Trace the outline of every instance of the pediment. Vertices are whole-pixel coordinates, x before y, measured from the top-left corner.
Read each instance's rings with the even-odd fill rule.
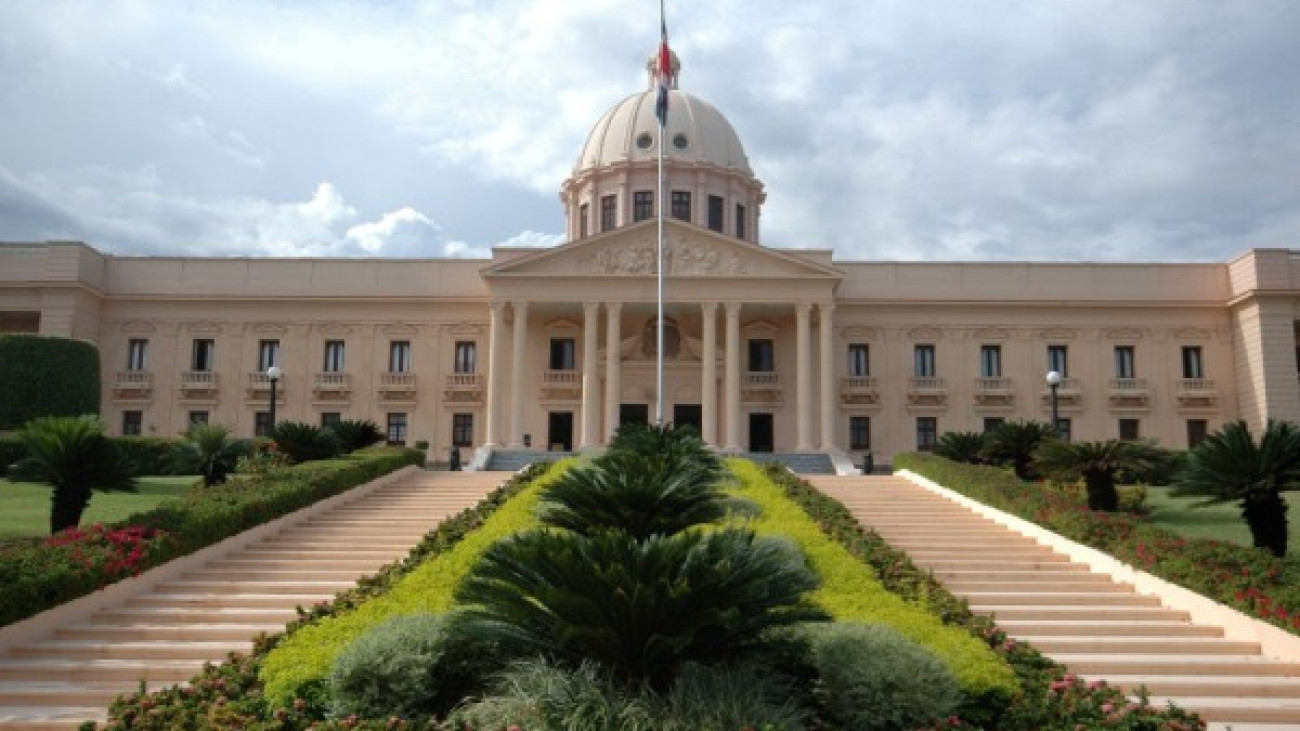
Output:
[[[805,259],[796,253],[770,249],[686,224],[668,222],[665,226],[665,275],[679,278],[761,278],[842,279],[840,271]],[[569,277],[586,275],[596,277],[653,277],[656,273],[657,227],[651,222],[646,222],[494,264],[483,271],[484,277]]]

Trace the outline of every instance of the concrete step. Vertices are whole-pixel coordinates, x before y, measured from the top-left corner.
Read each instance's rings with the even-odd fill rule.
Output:
[[[183,574],[183,578],[188,581],[201,582],[291,582],[297,580],[312,582],[331,581],[339,581],[346,582],[350,585],[354,583],[361,577],[373,572],[360,571],[353,569],[332,570],[326,569],[296,569],[286,566],[281,568],[235,569],[222,570],[204,569]]]
[[[1172,701],[1180,707],[1194,710],[1206,721],[1230,723],[1233,731],[1238,731],[1241,723],[1259,723],[1288,724],[1291,729],[1300,728],[1300,700],[1210,697],[1180,696],[1175,697],[1152,695],[1148,700],[1154,707],[1163,707]]]
[[[64,681],[77,682],[85,680],[100,681],[122,680],[131,681],[147,680],[151,683],[175,683],[187,681],[201,669],[202,664],[189,660],[161,659],[142,660],[126,659],[74,659],[16,658],[0,658],[0,681]]]
[[[259,581],[247,580],[233,581],[179,580],[160,583],[157,588],[159,592],[186,594],[220,593],[237,595],[274,593],[279,594],[305,594],[312,595],[325,594],[330,595],[351,588],[355,585],[355,580],[304,580],[291,581]]]
[[[191,660],[199,664],[212,659],[222,657],[231,652],[248,653],[252,647],[252,641],[246,640],[172,641],[150,640],[111,642],[88,640],[49,640],[29,645],[16,646],[10,649],[9,655],[18,659],[64,659]]]
[[[0,719],[5,717],[10,706],[76,706],[105,708],[120,695],[138,690],[138,683],[131,681],[84,681],[80,682],[58,681],[0,681]],[[11,727],[0,720],[0,728],[7,729]]]
[[[106,709],[100,706],[15,706],[0,707],[0,727],[7,731],[67,731],[78,728],[83,720],[91,720],[102,722],[106,717]]]
[[[1081,572],[1069,567],[1079,566],[1075,564],[1063,564],[1061,568],[1030,570],[1011,570],[999,571],[986,568],[977,570],[963,569],[939,569],[931,568],[937,578],[946,583],[953,581],[977,582],[982,581],[1009,581],[1031,583],[1068,581],[1076,584],[1101,585],[1114,583],[1110,577],[1085,571]]]
[[[1134,589],[1131,585],[1120,584],[1112,582],[1099,582],[1082,579],[1042,577],[1037,579],[1021,579],[1011,578],[1000,580],[977,580],[962,578],[945,579],[943,583],[954,593],[963,594],[970,592],[1025,591],[1040,592],[1069,592],[1107,594],[1133,593]]]
[[[263,571],[298,570],[306,571],[327,570],[353,570],[359,575],[371,573],[392,561],[386,560],[368,559],[232,559],[210,562],[201,570],[210,571]]]
[[[132,623],[110,624],[87,624],[73,625],[57,629],[54,634],[54,639],[65,640],[91,640],[103,642],[123,642],[153,640],[179,641],[226,640],[246,640],[262,634],[272,634],[282,631],[285,623],[250,624],[246,623],[187,623],[181,624],[148,624]]]
[[[1101,675],[1109,684],[1117,686],[1129,693],[1134,693],[1143,686],[1150,694],[1168,696],[1300,699],[1300,678],[1271,676],[1245,677],[1241,676],[1169,675]]]
[[[1102,656],[1090,653],[1057,653],[1052,656],[1080,675],[1091,677],[1134,675],[1179,675],[1300,677],[1300,664],[1273,661],[1256,654],[1233,655],[1213,654],[1183,654],[1175,656],[1144,653],[1118,653]]]
[[[1045,635],[1016,635],[1017,639],[1026,641],[1046,654],[1061,653],[1083,654],[1092,653],[1111,654],[1136,653],[1175,655],[1186,654],[1221,654],[1230,655],[1260,653],[1259,643],[1218,638],[1188,637],[1108,637]]]
[[[127,600],[126,605],[130,607],[207,608],[280,608],[309,607],[319,602],[326,602],[333,599],[335,592],[315,594],[224,594],[220,593],[206,594],[160,593],[138,595]]]
[[[349,550],[337,547],[326,547],[314,548],[298,546],[271,546],[261,543],[238,554],[239,560],[314,560],[321,561],[344,560],[372,560],[386,563],[397,558],[404,558],[409,554],[410,550],[392,549],[377,550],[367,549]]]
[[[1223,637],[1223,628],[1210,626],[1196,625],[1186,622],[1122,620],[1118,621],[1042,620],[1013,620],[999,619],[998,626],[1013,636],[1053,636],[1057,635],[1100,636],[1114,637],[1123,636],[1169,637]]]
[[[1186,612],[1150,605],[1129,607],[1108,605],[1029,605],[1005,605],[988,604],[970,608],[979,614],[995,616],[1000,624],[1005,621],[1049,621],[1070,620],[1087,622],[1120,620],[1147,621],[1186,621],[1190,619]]]
[[[142,624],[147,626],[166,625],[211,625],[216,626],[228,624],[244,625],[285,624],[297,618],[297,614],[293,607],[228,608],[198,607],[145,606],[141,607],[124,607],[97,612],[91,619],[91,623],[118,626],[133,624]]]
[[[1039,592],[1029,591],[1011,592],[962,592],[958,595],[967,599],[972,609],[989,605],[998,605],[1105,606],[1146,606],[1157,607],[1161,604],[1157,597],[1128,593],[1062,592]]]

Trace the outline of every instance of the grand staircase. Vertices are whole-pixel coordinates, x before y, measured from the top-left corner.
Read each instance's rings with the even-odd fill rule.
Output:
[[[503,472],[515,472],[536,462],[549,461],[555,461],[565,457],[574,456],[576,452],[532,450],[534,449],[494,449],[489,457],[484,470]]]
[[[415,472],[406,478],[324,512],[291,523],[276,534],[211,561],[128,601],[96,612],[89,621],[60,627],[52,635],[15,646],[0,658],[0,731],[75,729],[81,721],[104,719],[106,706],[119,694],[136,690],[142,679],[152,687],[181,683],[195,676],[205,662],[219,662],[231,651],[247,652],[258,633],[276,633],[297,616],[294,608],[328,600],[360,578],[405,555],[440,521],[473,505],[508,476],[484,472]]]
[[[955,594],[968,600],[973,611],[993,616],[1010,636],[1026,641],[1083,678],[1102,679],[1131,693],[1144,686],[1159,707],[1168,701],[1197,712],[1215,728],[1236,731],[1277,731],[1300,728],[1300,664],[1273,660],[1262,654],[1258,643],[1225,639],[1222,628],[1191,623],[1187,613],[1163,607],[1159,598],[1137,594],[1133,587],[1101,574],[941,496],[897,477],[810,477],[813,485],[846,505],[862,524],[875,530],[892,545],[907,552],[917,565],[929,569]]]

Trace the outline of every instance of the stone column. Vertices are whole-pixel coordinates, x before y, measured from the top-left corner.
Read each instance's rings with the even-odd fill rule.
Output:
[[[810,355],[810,320],[811,304],[804,302],[795,304],[796,314],[796,426],[797,433],[796,451],[810,451],[811,445],[809,437],[811,400],[810,393],[810,372],[811,368]]]
[[[702,306],[702,340],[701,355],[702,359],[701,378],[701,436],[708,445],[717,445],[717,419],[716,324],[717,302],[704,302]]]
[[[835,425],[837,410],[835,402],[835,356],[833,350],[833,303],[823,302],[819,306],[820,366],[820,422],[821,451],[828,452],[836,450],[835,439]]]
[[[606,347],[607,351],[605,404],[606,444],[612,439],[619,426],[621,395],[621,361],[620,357],[621,335],[621,303],[606,303],[607,324]]]
[[[731,452],[741,452],[740,435],[740,320],[741,303],[736,302],[728,302],[726,307],[725,397],[726,411],[726,436],[724,450]]]
[[[485,410],[485,445],[490,446],[498,446],[502,443],[499,434],[498,411],[501,396],[501,380],[505,355],[503,351],[503,332],[504,326],[503,317],[505,302],[493,301],[490,305],[490,316],[487,388]]]
[[[508,442],[511,447],[522,447],[522,424],[524,380],[525,363],[524,359],[526,343],[528,303],[524,301],[516,301],[512,305],[514,319],[512,329],[513,340],[510,401],[510,418]]]
[[[587,448],[596,444],[599,438],[598,429],[599,413],[598,372],[598,318],[600,303],[589,302],[583,304],[584,314],[582,384],[582,419],[580,448]]]

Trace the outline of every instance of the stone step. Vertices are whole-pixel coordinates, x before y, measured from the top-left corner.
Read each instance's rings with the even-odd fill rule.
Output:
[[[196,623],[188,622],[184,624],[145,624],[137,623],[72,625],[55,630],[53,638],[63,640],[87,640],[121,642],[149,640],[184,641],[223,640],[246,640],[262,634],[273,634],[283,631],[285,622],[260,624],[238,623]]]
[[[1024,606],[1020,605],[984,605],[970,608],[980,614],[994,616],[998,622],[1023,620],[1032,621],[1074,620],[1088,622],[1122,620],[1147,621],[1159,620],[1170,621],[1189,621],[1189,613],[1157,606],[1137,606],[1131,607],[1096,605],[1092,606],[1082,605],[1063,606],[1045,605]]]
[[[238,554],[239,560],[318,560],[322,561],[333,560],[374,560],[386,563],[397,558],[403,558],[409,555],[410,550],[386,549],[378,551],[366,549],[360,550],[349,550],[336,547],[330,548],[306,548],[299,546],[269,546],[259,544]]]
[[[1146,606],[1157,607],[1161,604],[1157,597],[1128,593],[1119,593],[1109,594],[1089,592],[962,592],[958,594],[967,599],[972,609],[1001,605],[1102,606]]]
[[[281,626],[297,618],[297,614],[293,607],[233,608],[146,606],[142,607],[124,607],[100,611],[91,618],[91,624],[123,625],[128,624],[161,625],[192,624],[221,625],[229,624],[246,625],[277,624]]]
[[[1043,557],[1024,560],[1007,560],[995,561],[983,559],[954,559],[932,560],[927,563],[927,567],[934,571],[947,570],[961,571],[965,570],[976,571],[997,571],[1003,568],[1016,571],[1042,572],[1040,571],[1090,573],[1087,565],[1071,562],[1068,557],[1057,554],[1051,554]]]
[[[48,640],[34,644],[17,646],[10,649],[9,655],[17,659],[56,659],[191,660],[200,664],[213,658],[220,658],[231,652],[248,653],[252,647],[251,640],[167,641],[141,641],[109,642],[89,640]]]
[[[1271,676],[1243,677],[1239,676],[1171,675],[1098,675],[1108,683],[1120,687],[1127,693],[1136,693],[1140,687],[1145,687],[1150,694],[1168,696],[1264,698],[1300,699],[1300,678]]]
[[[118,681],[84,681],[80,682],[58,681],[0,681],[0,719],[8,717],[11,706],[76,706],[105,708],[120,695],[138,690],[138,682],[122,680]],[[11,727],[0,720],[0,730]]]
[[[1135,587],[1110,581],[1099,582],[1083,579],[1043,577],[1036,579],[1022,579],[1010,578],[1002,580],[955,578],[942,580],[953,593],[1014,591],[1096,593],[1100,594],[1133,593]]]
[[[210,562],[201,570],[220,571],[271,571],[300,569],[304,571],[323,570],[353,570],[359,575],[373,572],[392,561],[371,559],[288,559],[235,558]]]
[[[1300,728],[1300,700],[1280,699],[1267,699],[1181,696],[1175,697],[1152,695],[1148,700],[1154,707],[1164,707],[1171,701],[1180,707],[1195,711],[1206,721],[1219,722],[1230,722],[1233,731],[1238,731],[1240,722],[1251,723],[1291,724],[1290,729]]]
[[[331,570],[327,569],[295,569],[287,565],[280,568],[204,569],[184,574],[183,578],[188,581],[207,582],[291,582],[298,580],[314,582],[325,581],[340,581],[353,584],[361,577],[373,572],[360,571],[352,569]]]
[[[290,595],[306,594],[311,595],[325,594],[330,595],[351,588],[355,585],[355,580],[334,580],[261,581],[246,580],[236,581],[178,580],[159,583],[157,590],[161,593],[197,594],[218,593],[230,595],[271,593]]]
[[[68,731],[78,728],[84,720],[105,721],[107,711],[101,706],[80,707],[71,705],[61,706],[8,706],[0,709],[0,727],[7,731]]]
[[[309,607],[315,604],[332,600],[335,592],[316,594],[227,594],[221,593],[209,594],[155,593],[135,596],[128,599],[126,604],[130,607],[207,608],[280,608]]]
[[[1260,649],[1259,643],[1218,638],[1184,637],[1173,638],[1159,637],[1107,637],[1044,635],[1016,635],[1017,639],[1026,641],[1046,654],[1063,653],[1080,654],[1095,653],[1108,654],[1137,653],[1177,655],[1182,654],[1222,654],[1229,655],[1258,653]]]
[[[1098,585],[1115,583],[1111,577],[1087,572],[1081,572],[1071,568],[1059,568],[1028,570],[1014,570],[998,571],[986,567],[980,570],[958,569],[938,569],[930,566],[936,577],[946,584],[950,581],[1009,581],[1030,583],[1045,581],[1049,582],[1068,581],[1072,583]],[[1077,566],[1076,564],[1063,564],[1064,567]]]
[[[1223,637],[1223,629],[1218,627],[1197,625],[1186,622],[1123,620],[1119,621],[1041,620],[1024,620],[1020,621],[1000,619],[997,626],[1015,637],[1031,635],[1043,636],[1066,635],[1096,635],[1112,637],[1125,636],[1169,637],[1178,636],[1203,637]]]
[[[1257,654],[1229,655],[1186,654],[1174,656],[1140,653],[1116,653],[1100,657],[1094,654],[1056,653],[1052,657],[1077,673],[1089,677],[1101,677],[1109,675],[1180,675],[1300,677],[1300,664],[1274,661]]]
[[[0,681],[14,680],[21,681],[60,680],[74,682],[85,680],[103,681],[114,680],[138,681],[146,680],[152,683],[174,683],[187,681],[201,670],[202,664],[192,661],[168,659],[135,660],[129,659],[50,659],[10,658],[0,658]]]

